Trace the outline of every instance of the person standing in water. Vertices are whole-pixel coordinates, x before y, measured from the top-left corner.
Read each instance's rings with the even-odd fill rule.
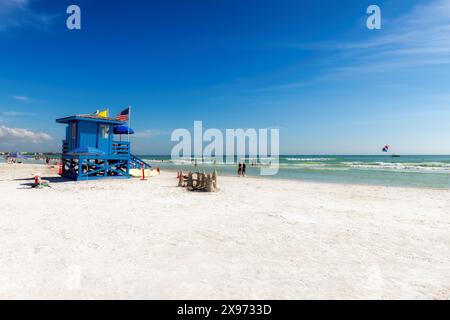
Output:
[[[242,176],[245,176],[246,172],[246,166],[245,161],[242,165]]]
[[[238,165],[238,172],[237,170],[238,176],[241,176],[242,170],[242,166],[240,162]]]

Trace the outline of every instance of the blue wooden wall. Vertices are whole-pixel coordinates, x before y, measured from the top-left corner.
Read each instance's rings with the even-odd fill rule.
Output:
[[[97,147],[97,123],[93,122],[82,121],[78,121],[78,136],[79,146]]]
[[[69,145],[69,149],[72,150],[82,146],[86,146],[96,148],[105,152],[105,156],[110,156],[112,152],[113,134],[113,125],[91,121],[74,121],[69,123],[66,132],[66,139]],[[106,126],[109,130],[109,134],[106,138],[102,137],[101,130],[101,126]],[[76,126],[76,131],[75,136],[71,135],[73,134],[72,126],[75,122]]]

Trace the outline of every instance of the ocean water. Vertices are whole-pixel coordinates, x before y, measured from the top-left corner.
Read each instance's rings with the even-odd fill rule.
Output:
[[[388,155],[372,156],[337,156],[333,155],[321,156],[290,155],[279,157],[279,172],[274,176],[268,176],[268,178],[298,180],[333,183],[349,183],[388,186],[399,186],[450,189],[450,155],[444,156],[434,156],[413,155],[397,157],[392,157]],[[196,167],[190,159],[185,161],[180,165],[176,165],[171,161],[169,156],[156,156],[140,155],[141,158],[147,161],[155,167],[159,167],[163,170],[206,171],[216,169],[220,175],[237,175],[237,166],[228,164],[215,164],[211,161],[198,159]],[[260,176],[260,168],[247,165],[247,176]],[[239,161],[244,160],[240,157]]]
[[[371,185],[390,186],[422,187],[429,188],[446,189],[450,190],[450,155],[436,156],[411,155],[394,158],[388,155],[374,156],[341,156],[329,155],[325,156],[295,155],[279,156],[279,172],[274,176],[264,176],[271,179],[283,179],[333,183],[367,184]],[[154,167],[158,167],[163,170],[208,171],[217,170],[220,175],[237,176],[237,166],[233,164],[214,164],[212,160],[197,160],[197,166],[190,160],[183,161],[181,165],[177,165],[172,162],[169,156],[162,156],[140,155],[139,157],[148,162]],[[254,167],[247,163],[247,176],[260,177],[260,166]],[[43,161],[37,161],[30,159],[24,163],[43,163]],[[4,158],[0,158],[0,163],[4,162]],[[243,158],[235,159],[242,162]]]

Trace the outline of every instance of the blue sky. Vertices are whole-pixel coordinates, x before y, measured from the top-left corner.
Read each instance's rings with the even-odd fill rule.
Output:
[[[279,128],[282,154],[378,154],[384,144],[390,144],[395,152],[406,154],[450,154],[450,0],[419,1],[405,0],[365,1],[267,1],[263,0],[103,1],[0,0],[0,150],[59,151],[64,127],[55,123],[55,118],[107,108],[114,114],[129,105],[133,105],[132,126],[138,133],[133,139],[135,153],[167,154],[171,151],[170,132],[176,128],[192,128],[194,120],[202,120],[206,128]],[[82,13],[82,30],[70,31],[66,28],[66,7],[71,4],[80,5]],[[366,29],[366,8],[372,4],[380,5],[382,12],[382,30]]]

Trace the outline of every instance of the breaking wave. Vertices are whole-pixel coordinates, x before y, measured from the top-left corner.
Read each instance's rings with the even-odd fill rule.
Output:
[[[343,162],[343,164],[347,165],[352,168],[359,169],[385,170],[404,171],[428,172],[432,171],[437,172],[446,172],[450,173],[450,163],[436,162],[410,163],[400,163],[378,162],[372,162],[368,163],[362,162]]]
[[[301,161],[305,162],[316,161],[331,161],[336,159],[334,158],[286,158],[287,161]]]

